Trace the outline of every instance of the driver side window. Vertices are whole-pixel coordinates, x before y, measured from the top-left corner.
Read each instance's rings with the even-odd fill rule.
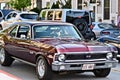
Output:
[[[18,25],[16,25],[12,30],[10,33],[11,38],[12,37],[16,37],[17,29],[18,29]]]
[[[22,25],[20,26],[19,26],[17,34],[18,39],[19,38],[24,38],[25,39],[29,37],[30,38],[29,32],[30,34],[29,30],[30,32],[30,29],[28,25]]]

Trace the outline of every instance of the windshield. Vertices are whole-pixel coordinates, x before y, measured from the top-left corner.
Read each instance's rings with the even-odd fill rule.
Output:
[[[113,28],[113,26],[109,24],[102,23],[97,25],[99,26],[99,27],[103,29],[109,29]]]
[[[69,39],[67,38],[72,39],[80,39],[81,40],[80,34],[78,34],[78,33],[75,28],[76,27],[65,25],[48,25],[44,26],[46,25],[40,26],[42,25],[36,25],[38,26],[34,26],[33,29],[34,34],[34,38],[65,38]]]
[[[36,14],[21,14],[20,16],[25,19],[35,19],[39,16]]]

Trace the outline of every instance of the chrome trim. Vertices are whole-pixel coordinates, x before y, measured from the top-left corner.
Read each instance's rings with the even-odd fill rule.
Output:
[[[15,58],[13,59],[26,63],[33,66],[36,66],[36,64],[31,63],[27,61],[14,57],[11,58]]]
[[[61,65],[64,64],[62,65],[67,64],[90,64],[103,63],[114,63],[114,62],[118,63],[118,60],[114,59],[116,60],[111,60],[101,61],[95,62],[97,61],[89,62],[82,62],[84,63],[80,62],[78,62],[74,63],[76,62],[71,63],[67,63],[55,61],[51,64],[57,65]]]
[[[116,56],[120,58],[120,55],[119,54]]]
[[[53,62],[52,65],[52,70],[55,71],[67,71],[65,70],[69,71],[67,70],[73,70],[71,71],[76,70],[82,70],[82,65],[85,64],[95,64],[94,69],[98,69],[107,68],[112,68],[117,66],[118,62],[118,60],[114,59],[116,60],[112,60],[100,61],[86,62],[75,62],[71,63],[70,61],[70,63],[58,62]],[[97,65],[97,64],[101,63],[100,64],[102,63],[104,65]],[[73,65],[78,65],[78,66],[70,67]],[[80,65],[81,66],[79,66],[79,65]],[[62,68],[61,69],[61,67],[62,67]],[[64,67],[64,68],[63,69],[63,67]]]
[[[118,53],[118,51],[114,51],[114,53]]]
[[[74,54],[72,53],[76,54],[80,54],[83,53],[83,54],[87,53],[85,54],[90,53],[108,53],[112,51],[93,51],[89,52],[66,52],[62,54]],[[60,54],[59,52],[58,54]]]
[[[102,59],[93,59],[89,60],[91,59],[87,60],[82,60],[84,59],[80,60],[65,60],[65,62],[77,62],[82,61],[80,62],[89,61],[104,61],[108,59],[104,58]],[[62,53],[65,54],[73,54],[74,53],[74,55],[81,54],[89,54],[87,53],[91,54],[89,52],[70,52],[68,53]],[[53,60],[54,62],[55,60],[55,56],[61,54],[59,53],[55,53]],[[106,51],[101,51],[104,53]],[[108,51],[107,50],[107,52],[108,52]],[[97,53],[97,52],[96,51],[96,53]],[[106,54],[107,54],[107,53],[106,52]]]
[[[85,60],[65,60],[65,62],[87,62],[100,61],[106,61],[108,59],[105,58],[103,59],[97,59]]]

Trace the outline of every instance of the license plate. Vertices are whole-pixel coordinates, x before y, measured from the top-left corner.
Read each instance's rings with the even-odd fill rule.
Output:
[[[94,68],[94,64],[83,64],[82,70],[93,70]]]

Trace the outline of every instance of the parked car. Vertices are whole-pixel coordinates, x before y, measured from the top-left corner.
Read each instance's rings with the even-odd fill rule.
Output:
[[[1,21],[0,26],[0,27],[4,28],[13,23],[14,22],[20,21],[23,20],[36,20],[36,19],[38,16],[38,14],[34,12],[22,11],[24,12],[17,11],[13,11],[11,12],[6,16],[4,20]]]
[[[108,23],[96,22],[92,22],[93,28],[92,30],[95,34],[97,38],[100,37],[100,33],[102,30],[109,29],[114,29],[114,26]],[[108,34],[111,35],[111,31],[107,33],[102,32],[101,35],[107,34],[106,35]]]
[[[102,36],[97,39],[99,42],[100,42],[109,44],[115,46],[117,49],[118,51],[117,58],[120,62],[120,37],[119,36],[115,38],[116,37],[106,36]]]
[[[0,11],[0,22],[4,19],[9,12],[14,11],[14,10],[3,9],[1,10]]]
[[[92,17],[93,12],[91,11],[84,10],[80,10],[76,9],[78,10],[72,9],[45,9],[41,11],[40,14],[40,18],[43,20],[48,20],[57,21],[68,22],[74,24],[76,26],[77,26],[78,29],[84,37],[84,38],[89,39],[93,38],[96,39],[96,37],[94,33],[93,33],[91,29],[92,25],[92,23],[93,15]]]
[[[86,42],[78,30],[75,26],[69,23],[57,22],[49,22],[44,21],[38,22],[30,21],[25,22],[21,21],[23,22],[17,22],[13,24],[8,28],[2,31],[1,30],[0,37],[0,64],[3,66],[9,66],[13,63],[14,59],[16,59],[33,65],[36,66],[36,70],[38,78],[41,80],[49,80],[51,79],[54,72],[58,73],[62,72],[77,71],[90,71],[94,73],[96,77],[105,77],[109,75],[111,68],[116,66],[117,64],[116,56],[117,54],[117,50],[114,46],[110,45],[108,45],[94,41]]]
[[[112,29],[107,29],[103,30],[100,32],[100,36],[108,36],[116,38],[116,37],[120,36],[120,28],[110,28]]]

